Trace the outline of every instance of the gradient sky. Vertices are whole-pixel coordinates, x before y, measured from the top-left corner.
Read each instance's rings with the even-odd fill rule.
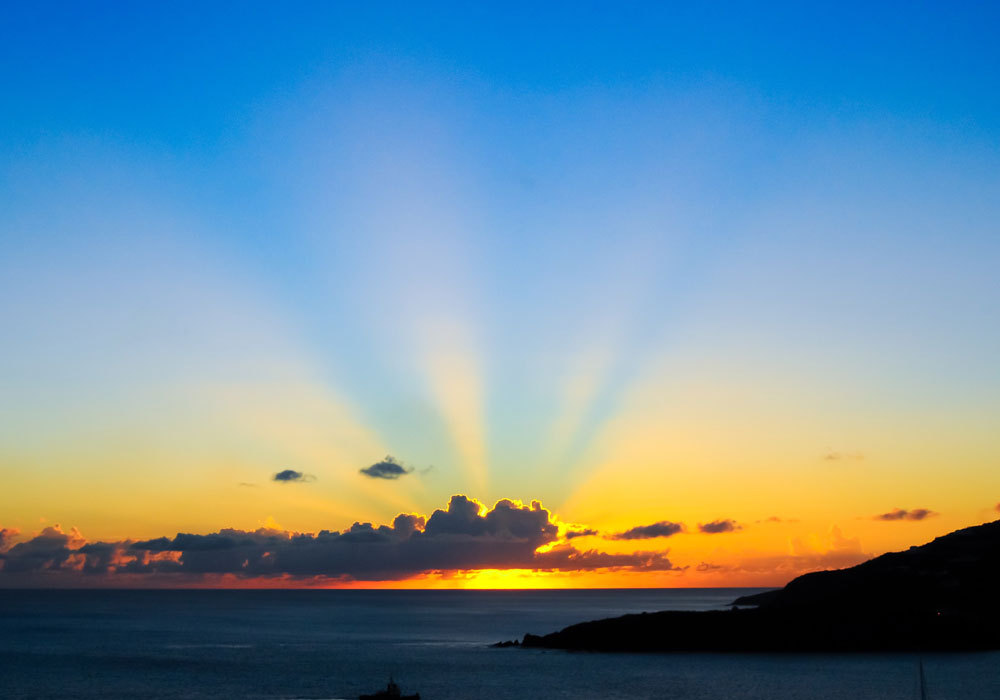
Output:
[[[560,531],[533,544],[630,556],[639,550],[669,556],[671,569],[617,563],[537,574],[530,559],[383,577],[388,585],[777,585],[806,569],[845,565],[998,516],[1000,489],[1000,65],[995,4],[716,4],[706,8],[605,4],[458,4],[20,3],[0,9],[0,524],[0,553],[38,539],[75,551],[86,542],[127,543],[183,533],[344,531],[356,522],[389,525],[400,512],[429,516],[461,493],[490,508],[500,499],[538,500]],[[78,555],[49,560],[20,583],[82,568]],[[623,532],[661,522],[685,524],[670,537],[620,538]],[[380,480],[359,472],[390,454],[406,474]],[[707,534],[698,525],[732,520],[732,530]],[[279,483],[273,476],[290,468],[304,477]],[[349,575],[316,584],[363,585]]]

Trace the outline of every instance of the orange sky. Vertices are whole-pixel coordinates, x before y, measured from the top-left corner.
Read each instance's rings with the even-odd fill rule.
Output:
[[[757,520],[653,521],[613,527],[562,521],[538,502],[500,501],[490,507],[463,496],[454,496],[448,506],[429,515],[403,514],[384,526],[357,523],[341,532],[299,533],[286,530],[272,520],[252,531],[224,529],[216,533],[191,533],[145,540],[90,541],[80,531],[53,525],[31,533],[8,528],[0,531],[0,585],[101,586],[424,588],[439,589],[695,587],[779,586],[805,572],[850,566],[883,552],[925,542],[956,527],[935,511],[895,509],[816,532],[809,521],[771,516]]]

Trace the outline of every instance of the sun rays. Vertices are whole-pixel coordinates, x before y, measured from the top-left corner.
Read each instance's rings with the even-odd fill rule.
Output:
[[[886,550],[985,518],[1000,496],[996,426],[1000,407],[995,158],[989,111],[942,118],[943,100],[903,105],[900,91],[841,93],[848,70],[800,85],[801,102],[786,98],[787,81],[684,69],[682,55],[635,72],[572,60],[548,62],[555,44],[492,47],[504,54],[495,64],[449,33],[440,55],[422,46],[394,51],[392,37],[338,52],[319,41],[306,55],[275,46],[272,83],[233,62],[226,89],[196,73],[114,102],[79,98],[87,84],[52,73],[36,96],[19,80],[10,97],[24,107],[21,132],[0,135],[0,305],[0,526],[29,534],[57,521],[113,542],[281,523],[288,533],[371,535],[364,523],[389,525],[399,513],[429,515],[457,493],[490,504],[515,495],[547,504],[577,526],[505,570],[470,559],[444,575],[428,569],[402,585],[490,587],[648,582],[736,581]],[[618,556],[645,552],[646,570],[614,573]],[[104,96],[150,81],[138,74],[103,84]],[[610,563],[602,574],[567,570],[588,559]],[[94,53],[89,73],[97,83],[112,66]],[[623,43],[606,61],[650,59],[635,55]],[[936,514],[926,518],[872,519],[897,512]],[[972,110],[979,88],[951,108]],[[186,103],[183,90],[197,83],[198,101]],[[63,89],[67,108],[45,101]]]

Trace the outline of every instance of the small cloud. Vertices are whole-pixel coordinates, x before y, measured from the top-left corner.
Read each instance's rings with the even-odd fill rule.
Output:
[[[290,469],[286,469],[277,473],[272,477],[273,481],[284,483],[299,482],[306,482],[315,480],[315,477],[301,472]]]
[[[707,562],[703,561],[696,566],[695,570],[699,572],[709,572],[727,570],[728,567]]]
[[[243,487],[256,487],[256,484],[248,482],[239,482],[238,486]]]
[[[934,517],[940,514],[925,508],[920,508],[909,510],[896,508],[891,511],[874,516],[872,519],[882,521],[898,521],[902,520],[919,521],[930,517]]]
[[[822,459],[825,461],[863,461],[865,458],[863,453],[859,452],[845,452],[833,451],[825,454]]]
[[[698,524],[699,531],[705,534],[719,534],[737,531],[742,529],[742,526],[735,521],[730,519],[719,519],[706,524]]]
[[[684,531],[684,525],[681,523],[675,523],[668,521],[661,521],[656,523],[648,525],[634,527],[624,532],[610,535],[608,539],[621,540],[648,539],[663,537],[669,537]]]
[[[370,478],[384,479],[389,480],[395,480],[412,472],[413,468],[407,468],[400,464],[396,459],[391,456],[386,456],[383,460],[366,467],[359,470],[360,473]]]
[[[259,522],[260,529],[267,531],[279,532],[285,530],[272,515],[268,515],[262,522]]]
[[[995,510],[999,512],[1000,512],[1000,502],[998,502],[995,507]]]
[[[596,530],[588,528],[584,529],[574,530],[567,531],[564,535],[566,539],[570,539],[587,536],[595,536],[600,533]]]

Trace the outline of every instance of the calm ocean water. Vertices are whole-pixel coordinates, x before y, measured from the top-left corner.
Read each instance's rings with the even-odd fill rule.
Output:
[[[490,642],[521,637],[525,632],[545,633],[575,622],[631,612],[722,607],[746,590],[703,589],[699,590],[466,592],[328,591],[0,591],[0,698],[285,699],[353,698],[381,687],[391,673],[407,692],[419,692],[424,700],[606,699],[749,700],[917,699],[917,655],[607,654],[488,648]],[[928,654],[923,656],[930,700],[1000,699],[1000,653]]]

